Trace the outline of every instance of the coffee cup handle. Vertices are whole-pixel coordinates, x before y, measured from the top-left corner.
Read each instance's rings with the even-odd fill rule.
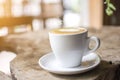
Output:
[[[94,48],[92,49],[91,49],[88,47],[88,53],[91,53],[95,51],[99,48],[100,44],[100,39],[94,36],[92,36],[88,38],[88,46],[90,42],[92,40],[94,40],[96,44]]]

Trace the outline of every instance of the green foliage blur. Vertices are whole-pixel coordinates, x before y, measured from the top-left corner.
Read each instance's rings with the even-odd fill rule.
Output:
[[[110,16],[112,15],[115,10],[116,12],[116,9],[114,5],[109,1],[111,0],[106,0],[105,3],[107,7],[106,10],[105,10],[107,15]]]

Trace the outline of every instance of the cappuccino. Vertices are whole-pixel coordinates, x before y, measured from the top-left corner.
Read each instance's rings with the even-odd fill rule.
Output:
[[[57,29],[54,29],[49,32],[49,37],[51,48],[53,52],[53,53],[55,56],[56,61],[61,65],[58,66],[65,67],[73,67],[80,66],[80,65],[82,61],[83,56],[84,56],[95,51],[99,48],[100,42],[100,40],[96,37],[94,36],[88,37],[88,33],[87,29],[83,28],[61,28]],[[89,45],[92,39],[93,40],[97,43],[96,44],[95,47],[91,49],[89,49]]]
[[[59,29],[54,29],[50,31],[51,33],[58,34],[77,34],[82,33],[88,31],[84,28],[57,28]]]

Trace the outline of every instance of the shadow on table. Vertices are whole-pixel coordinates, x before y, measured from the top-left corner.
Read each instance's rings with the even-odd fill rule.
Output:
[[[109,78],[111,74],[113,75],[111,77],[115,78],[113,76],[114,72],[110,73],[109,72],[109,70],[112,71],[110,70],[114,68],[115,69],[116,68],[115,65],[112,64],[112,62],[103,61],[103,59],[100,64],[95,68],[87,72],[81,74],[71,75],[59,75],[51,73],[53,76],[60,78],[72,80],[76,79],[87,80],[95,80],[93,79],[98,80],[115,80],[111,78],[111,79],[99,79],[99,77],[105,76],[105,72],[108,76]],[[115,71],[115,70],[111,70],[113,71]],[[109,73],[110,74],[109,76],[108,73]],[[119,66],[119,68],[120,68],[120,67]],[[115,75],[114,74],[114,76],[115,76]],[[104,78],[105,78],[106,77],[104,77]],[[117,80],[118,80],[118,79],[117,78]]]

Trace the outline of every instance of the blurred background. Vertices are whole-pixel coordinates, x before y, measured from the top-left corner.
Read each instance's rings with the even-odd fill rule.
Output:
[[[113,27],[111,30],[105,29],[105,31],[101,36],[106,39],[102,39],[102,40],[106,40],[105,42],[108,46],[111,45],[109,48],[114,50],[113,46],[114,47],[116,46],[112,45],[116,43],[114,43],[115,42],[116,42],[118,46],[119,44],[120,43],[115,40],[119,40],[119,35],[117,32],[118,31],[111,31],[120,26],[120,0],[111,0],[111,1],[115,6],[117,10],[116,10],[112,16],[109,16],[105,13],[106,5],[104,4],[105,0],[0,0],[0,42],[0,48],[2,51],[2,47],[5,47],[5,49],[13,49],[9,46],[14,46],[19,49],[23,49],[21,47],[22,40],[12,39],[14,40],[11,39],[12,44],[7,43],[3,42],[7,40],[1,38],[2,37],[7,35],[10,34],[22,33],[32,31],[41,31],[46,29],[49,30],[54,28],[69,27],[84,27],[94,29],[96,30],[95,32],[97,33],[97,29],[98,30],[100,30],[104,27]],[[15,56],[16,58],[16,54],[9,52],[5,50],[0,52],[0,71],[10,74],[9,63]],[[112,33],[116,33],[116,34],[111,34],[107,33],[107,36],[105,33],[110,31]],[[30,35],[30,39],[35,38]],[[30,40],[28,39],[25,43],[25,45],[29,43],[26,43],[26,42]],[[19,45],[17,45],[17,41],[19,43]],[[114,41],[113,44],[112,42],[111,42],[109,41]],[[118,34],[118,36],[116,35],[117,34]],[[23,43],[24,45],[24,40]],[[104,47],[103,48],[105,51]]]
[[[117,11],[111,16],[107,16],[105,12],[106,5],[105,7],[104,3],[104,0],[0,0],[0,36],[3,36],[12,33],[16,33],[30,31],[36,31],[46,29],[50,29],[62,27],[80,27],[80,26],[89,28],[100,29],[104,26],[110,26],[114,25],[115,26],[119,26],[120,24],[120,14],[119,16],[120,10],[120,4],[119,6],[120,1],[118,0],[111,0],[111,1],[115,6],[117,9]]]

